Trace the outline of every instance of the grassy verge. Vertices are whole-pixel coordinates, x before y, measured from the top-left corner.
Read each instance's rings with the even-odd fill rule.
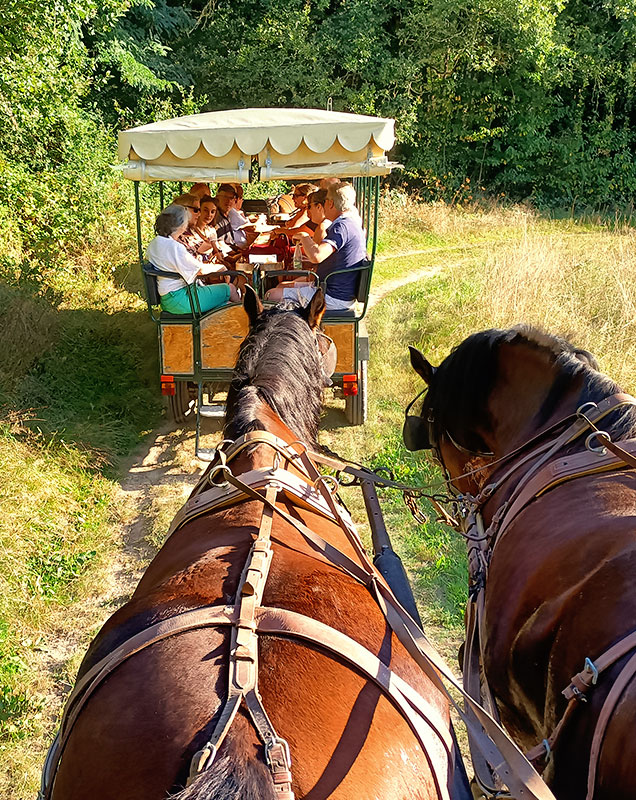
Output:
[[[3,511],[0,522],[0,797],[33,798],[52,725],[51,714],[74,680],[79,658],[104,615],[103,601],[108,588],[115,555],[121,546],[121,514],[117,482],[118,464],[161,419],[161,403],[156,391],[157,352],[155,327],[148,318],[133,264],[134,235],[129,227],[109,226],[108,233],[93,236],[90,251],[58,257],[54,267],[40,263],[29,281],[24,273],[1,284],[0,353],[0,495]]]

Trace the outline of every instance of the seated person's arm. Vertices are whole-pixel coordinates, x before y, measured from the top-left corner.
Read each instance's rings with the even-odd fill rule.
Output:
[[[326,259],[334,253],[336,249],[330,242],[324,242],[318,243],[314,242],[311,236],[303,232],[298,238],[308,259],[312,263],[320,263]]]

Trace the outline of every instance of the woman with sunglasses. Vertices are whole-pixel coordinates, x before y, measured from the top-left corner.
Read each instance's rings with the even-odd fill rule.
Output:
[[[188,212],[188,224],[179,241],[183,244],[191,255],[203,261],[209,261],[214,255],[214,246],[211,241],[205,238],[198,229],[201,212],[201,202],[198,196],[189,193],[178,196],[172,201],[172,205],[180,206],[186,208]]]
[[[312,193],[316,191],[317,187],[309,183],[302,183],[295,186],[293,192],[292,196],[296,210],[285,224],[273,230],[271,235],[284,234],[292,236],[298,229],[307,224],[311,224],[307,210],[308,196]]]

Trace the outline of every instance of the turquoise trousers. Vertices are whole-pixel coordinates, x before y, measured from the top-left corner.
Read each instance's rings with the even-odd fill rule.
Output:
[[[230,298],[230,291],[229,284],[223,283],[208,285],[196,285],[192,288],[196,292],[202,312],[216,308],[228,302]],[[173,314],[191,314],[192,310],[189,299],[187,287],[185,287],[161,296],[161,306],[163,310]]]

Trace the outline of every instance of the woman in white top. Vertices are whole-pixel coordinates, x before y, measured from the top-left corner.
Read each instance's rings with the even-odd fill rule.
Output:
[[[183,244],[178,239],[188,226],[189,222],[188,209],[179,205],[170,205],[165,208],[157,218],[155,225],[156,237],[149,244],[146,253],[147,260],[157,268],[176,273],[174,278],[157,277],[162,309],[174,314],[189,314],[192,310],[186,285],[193,285],[197,276],[223,271],[223,267],[217,264],[203,264],[191,255]],[[211,285],[199,285],[195,284],[193,288],[197,295],[201,311],[207,311],[231,301],[238,302],[241,297],[233,284],[220,283]]]

